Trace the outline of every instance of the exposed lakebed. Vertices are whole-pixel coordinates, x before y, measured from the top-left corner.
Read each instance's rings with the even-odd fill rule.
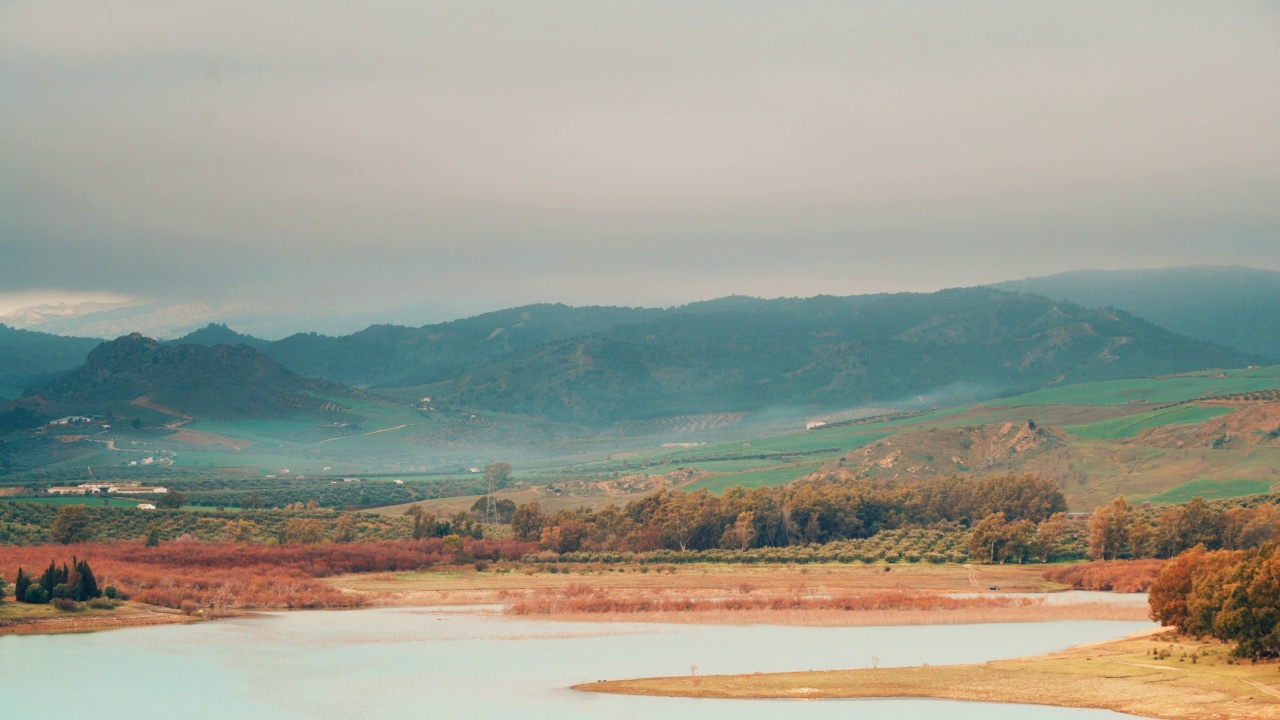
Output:
[[[1132,622],[1070,622],[890,627],[785,627],[553,622],[441,609],[399,608],[354,611],[278,613],[192,625],[151,627],[90,634],[0,637],[0,682],[6,715],[24,717],[47,711],[53,698],[60,714],[149,718],[414,718],[431,717],[550,718],[771,718],[919,718],[999,720],[1021,718],[1101,720],[1123,716],[1103,711],[907,699],[832,701],[699,700],[601,695],[571,691],[569,685],[595,680],[667,675],[716,674],[965,663],[1037,654],[1116,637],[1150,626]]]

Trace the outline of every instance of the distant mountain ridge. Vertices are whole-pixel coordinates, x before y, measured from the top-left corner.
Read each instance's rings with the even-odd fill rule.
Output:
[[[747,412],[781,406],[831,408],[895,401],[958,387],[977,397],[1047,385],[1246,365],[1262,358],[1177,335],[1122,312],[1089,309],[1036,296],[972,287],[935,293],[767,300],[736,297],[662,310],[626,308],[573,308],[561,305],[529,306],[421,328],[378,326],[347,336],[296,335],[273,343],[245,337],[216,325],[174,342],[251,342],[295,371],[349,384],[382,387],[415,386],[441,402],[587,424],[712,412]]]
[[[450,405],[591,425],[685,415],[754,412],[771,408],[835,409],[908,400],[938,392],[980,398],[1056,385],[1264,363],[1266,358],[1179,335],[1128,313],[989,288],[966,288],[933,293],[775,299],[732,297],[666,309],[532,305],[419,328],[379,324],[343,337],[306,333],[268,342],[214,323],[167,344],[132,335],[103,345],[76,374],[32,389],[32,393],[82,403],[131,401],[151,391],[153,402],[173,408],[199,407],[234,416],[251,412],[274,418],[296,412],[312,377],[346,386],[413,389],[407,393]],[[115,384],[96,384],[105,358],[115,363],[106,374]]]
[[[1032,293],[1091,307],[1109,306],[1121,309],[1179,333],[1275,359],[1280,359],[1280,272],[1235,266],[1202,266],[1153,269],[1106,271],[1085,270],[1001,283],[993,287],[1012,291]]]
[[[102,341],[92,338],[69,337],[13,328],[0,323],[0,388],[8,388],[7,392],[13,395],[30,384],[46,380],[60,373],[66,372],[81,364],[89,352]]]
[[[897,401],[965,385],[977,398],[1050,385],[1244,365],[1260,361],[1258,357],[1181,336],[1122,312],[1089,309],[1036,296],[976,288],[917,294],[761,301],[710,312],[673,311],[647,322],[623,325],[577,338],[559,340],[483,362],[457,378],[426,386],[427,394],[464,405],[590,423],[704,412],[747,412],[782,406],[828,408]]]

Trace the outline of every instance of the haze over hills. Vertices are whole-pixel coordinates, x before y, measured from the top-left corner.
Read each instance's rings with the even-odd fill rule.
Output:
[[[736,481],[740,469],[759,470],[759,482],[785,481],[815,470],[818,463],[878,438],[892,425],[858,425],[870,416],[899,418],[904,410],[961,406],[1030,389],[1054,396],[1033,409],[1014,408],[963,417],[982,425],[1030,416],[1043,424],[1008,466],[1047,472],[1066,483],[1083,471],[1091,478],[1119,477],[1143,456],[1126,441],[1059,441],[1065,425],[1149,412],[1164,422],[1164,399],[1150,392],[1135,406],[1113,391],[1097,409],[1079,412],[1048,407],[1090,401],[1091,386],[1072,383],[1118,379],[1146,388],[1140,377],[1262,364],[1256,356],[1178,335],[1128,314],[983,287],[931,293],[773,300],[734,297],[665,310],[531,306],[423,328],[377,326],[342,338],[308,334],[277,341],[260,340],[215,324],[169,344],[133,334],[99,345],[79,369],[29,388],[27,397],[0,410],[0,454],[11,469],[112,464],[156,453],[179,465],[260,469],[342,467],[351,472],[422,470],[465,472],[494,456],[525,463],[588,462],[672,443],[724,442],[714,460],[728,473],[707,483]],[[904,436],[858,460],[872,475],[945,470],[991,462],[992,429]],[[1171,401],[1276,387],[1272,374],[1215,370],[1155,382],[1177,390]],[[1190,481],[1197,468],[1223,473],[1250,468],[1245,454],[1222,454],[1221,430],[1192,441],[1206,447],[1204,463],[1179,470]],[[851,428],[849,437],[818,432],[744,446],[741,442],[804,429],[808,417]],[[82,427],[34,429],[56,416],[84,414],[106,416]],[[1158,491],[1168,464],[1150,464],[1146,491]],[[335,383],[354,375],[389,397]],[[326,380],[309,379],[279,358],[287,354]],[[1195,421],[1219,411],[1187,406],[1178,415]],[[1245,432],[1272,437],[1269,414]],[[1119,467],[1111,460],[1122,450],[1136,454]],[[663,474],[689,466],[674,456]],[[631,472],[624,460],[607,466],[610,472]],[[25,333],[52,343],[73,339]],[[1079,492],[1095,492],[1093,480]]]
[[[955,400],[990,397],[1047,386],[1262,363],[1262,357],[1181,336],[1121,311],[1090,310],[1073,303],[984,287],[930,293],[768,300],[734,297],[666,309],[533,305],[420,328],[380,325],[339,337],[308,333],[269,342],[214,324],[165,345],[152,341],[133,349],[168,373],[158,377],[141,364],[129,390],[86,384],[100,355],[80,375],[78,395],[55,383],[35,389],[43,395],[91,404],[102,401],[94,393],[144,394],[146,383],[185,388],[178,396],[193,398],[199,384],[227,383],[228,395],[210,388],[207,402],[226,404],[235,396],[234,380],[245,381],[241,366],[230,377],[221,357],[197,355],[191,348],[241,345],[261,352],[235,358],[261,371],[254,382],[279,385],[270,397],[291,396],[305,377],[377,389],[404,388],[396,396],[410,401],[432,396],[437,403],[595,426],[618,422],[710,413],[747,413],[784,407],[800,413],[913,400],[936,404],[940,392]],[[243,399],[242,407],[261,407],[267,416],[284,411],[277,401]],[[93,341],[68,339],[61,351],[71,356]],[[284,367],[269,372],[263,364],[268,356]]]
[[[826,409],[900,400],[942,391],[984,397],[1053,384],[1247,365],[1260,358],[1177,335],[1124,313],[1092,310],[1035,296],[978,288],[919,294],[769,300],[730,298],[665,310],[531,306],[423,328],[380,326],[339,338],[308,334],[270,343],[240,336],[225,328],[211,327],[176,342],[250,342],[295,371],[345,383],[387,388],[408,386],[450,404],[586,424],[715,412],[749,412],[782,406]]]
[[[1182,334],[1273,358],[1280,358],[1280,272],[1236,266],[1200,266],[1153,269],[1106,271],[1086,270],[1000,283],[995,288],[1038,294],[1055,299],[1063,299],[1089,307],[1109,306],[1121,309]]]

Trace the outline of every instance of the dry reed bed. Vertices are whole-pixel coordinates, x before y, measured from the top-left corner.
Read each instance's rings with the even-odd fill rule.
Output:
[[[541,590],[516,600],[507,600],[506,612],[513,615],[568,619],[751,624],[849,625],[942,624],[1082,619],[1147,620],[1147,608],[1102,602],[1049,604],[1040,599],[990,595],[964,597],[908,590],[884,590],[838,595],[815,593],[801,586],[783,594],[770,593],[726,595],[689,594],[658,591],[643,593],[617,593],[576,583],[558,590]]]

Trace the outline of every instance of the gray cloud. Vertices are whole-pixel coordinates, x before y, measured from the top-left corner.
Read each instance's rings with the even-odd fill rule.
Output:
[[[104,3],[40,0],[0,4],[0,269],[0,290],[81,289],[168,298],[373,308],[409,303],[461,311],[532,301],[664,304],[736,292],[769,295],[928,289],[1078,268],[1228,262],[1280,268],[1280,11],[1268,2],[880,3],[649,2],[238,2]]]

